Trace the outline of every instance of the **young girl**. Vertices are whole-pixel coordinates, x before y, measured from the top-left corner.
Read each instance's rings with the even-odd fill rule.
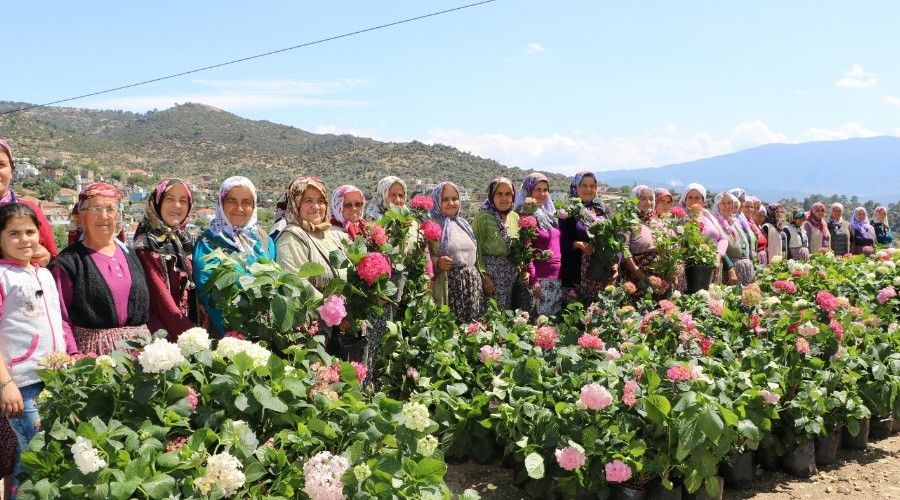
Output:
[[[18,202],[0,206],[0,295],[0,410],[13,429],[17,439],[19,453],[27,447],[28,443],[40,427],[40,419],[35,401],[43,386],[37,372],[38,361],[51,352],[65,352],[66,346],[63,333],[59,298],[53,277],[47,269],[34,266],[31,260],[39,244],[39,222],[34,210]],[[21,466],[17,457],[16,473],[20,472]]]

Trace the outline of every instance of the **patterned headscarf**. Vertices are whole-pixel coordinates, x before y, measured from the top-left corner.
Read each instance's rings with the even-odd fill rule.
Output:
[[[520,189],[516,194],[514,205],[516,210],[520,209],[524,203],[525,198],[531,197],[534,190],[540,182],[545,182],[549,185],[549,179],[543,174],[538,172],[534,172],[525,177]],[[553,203],[548,196],[543,205],[539,207],[535,214],[534,214],[539,224],[539,226],[546,230],[558,225],[558,223]]]
[[[4,205],[10,203],[14,203],[17,201],[17,197],[11,187],[8,187],[7,192],[3,194],[0,198],[0,205]],[[10,164],[14,171],[15,167],[12,156],[12,151],[7,141],[0,139],[0,150],[6,153],[9,158]]]
[[[589,171],[580,171],[575,174],[572,178],[570,185],[570,196],[574,197],[578,197],[578,188],[584,180],[584,179],[588,177],[592,178],[596,181],[597,179],[594,173]]]
[[[187,270],[186,264],[193,249],[193,240],[185,229],[188,221],[193,201],[193,193],[188,183],[180,179],[165,179],[159,183],[147,199],[144,218],[139,224],[134,234],[134,248],[139,249],[146,249],[158,254],[164,258],[173,257],[177,259],[178,269]],[[183,221],[176,227],[170,227],[163,219],[161,212],[162,203],[166,193],[178,185],[184,186],[187,192],[188,202],[188,211]]]
[[[821,232],[826,235],[829,234],[827,225],[823,218],[818,217],[815,212],[819,207],[823,210],[826,208],[824,204],[819,201],[811,206],[810,210],[808,214],[808,220],[812,226],[818,227]]]
[[[371,218],[376,219],[380,218],[389,207],[388,200],[388,193],[391,187],[395,184],[399,184],[403,187],[404,192],[408,192],[406,184],[401,178],[394,176],[388,176],[381,179],[378,183],[370,205],[369,206],[366,213]]]
[[[661,187],[654,189],[654,194],[655,200],[659,200],[661,198],[665,196],[669,196],[670,198],[674,198],[673,197],[671,193],[668,189]]]
[[[450,235],[448,230],[451,223],[455,223],[458,226],[474,241],[476,241],[474,233],[469,223],[457,213],[456,215],[450,216],[442,215],[440,206],[442,194],[445,188],[449,186],[455,189],[459,192],[458,186],[450,181],[445,181],[438,184],[432,191],[433,207],[431,211],[431,216],[442,228],[442,234],[440,244],[440,255],[445,255],[449,244],[449,239]]]
[[[872,229],[866,209],[861,206],[854,209],[854,214],[851,221],[852,227],[857,230],[862,237],[874,240],[875,238],[871,230]],[[858,221],[856,215],[861,212],[865,217],[863,221]]]
[[[647,211],[636,210],[639,219],[644,223],[648,223],[653,215],[655,208],[656,195],[654,190],[648,186],[644,185],[636,185],[631,192],[631,197],[639,198],[641,192],[646,191],[650,191],[652,198],[650,203],[652,207]]]
[[[487,198],[483,204],[482,208],[496,213],[502,215],[509,213],[512,209],[514,204],[510,206],[510,209],[504,212],[499,211],[494,202],[493,198],[497,188],[503,184],[508,185],[512,191],[515,199],[516,194],[516,189],[512,182],[509,178],[500,176],[494,179],[490,182],[487,191]]]
[[[257,192],[254,184],[248,178],[241,176],[232,176],[224,181],[218,192],[214,217],[207,231],[220,238],[243,253],[248,255],[253,254],[256,242],[260,240],[257,224],[258,207],[257,202]],[[244,187],[249,189],[252,194],[254,206],[252,213],[246,224],[242,226],[236,226],[231,223],[224,212],[223,203],[229,191],[237,187]]]
[[[300,207],[301,199],[308,188],[312,187],[318,190],[327,201],[328,197],[328,189],[322,180],[317,177],[311,176],[302,176],[295,179],[290,185],[286,194],[287,200],[287,204],[285,212],[285,219],[288,224],[296,225],[309,232],[321,232],[331,227],[331,211],[330,204],[326,203],[326,210],[322,222],[317,224],[313,224],[303,219],[300,214]]]
[[[832,212],[834,208],[839,208],[841,212],[841,217],[837,219],[834,219],[830,213],[829,216],[829,220],[840,223],[843,219],[843,216],[844,208],[843,204],[835,202],[831,206]]]
[[[777,213],[783,206],[779,203],[769,203],[766,208],[766,217],[764,223],[769,223],[779,231],[783,229],[782,221],[777,217]]]
[[[737,215],[733,214],[729,217],[725,217],[719,210],[719,206],[723,200],[732,204],[732,207],[737,199],[734,195],[729,192],[720,192],[714,199],[713,205],[711,210],[722,228],[729,232],[733,237],[738,238],[738,234],[734,224]]]
[[[886,206],[878,206],[874,211],[873,218],[878,222],[882,222],[885,226],[890,227],[888,220],[888,212]],[[879,219],[879,214],[884,214],[883,220]]]
[[[341,185],[335,189],[331,196],[331,224],[343,227],[346,229],[350,222],[345,220],[343,213],[343,204],[345,196],[350,193],[357,193],[361,196],[363,204],[363,209],[361,213],[365,213],[365,203],[366,201],[364,193],[358,188],[352,185]]]
[[[744,197],[746,201],[746,192],[744,189],[740,188],[733,188],[727,191],[740,201],[740,198]]]

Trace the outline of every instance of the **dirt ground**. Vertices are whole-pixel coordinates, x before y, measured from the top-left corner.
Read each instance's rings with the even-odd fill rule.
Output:
[[[726,490],[723,499],[728,500],[750,499],[757,500],[774,500],[830,498],[853,500],[872,500],[891,499],[900,500],[900,435],[896,434],[882,441],[870,442],[866,450],[859,451],[839,450],[837,464],[819,468],[819,473],[808,479],[798,479],[784,473],[757,470],[757,477],[752,490],[736,491]],[[484,466],[471,463],[450,465],[446,481],[451,490],[458,495],[468,488],[476,490],[485,499],[507,500],[527,498],[525,492],[512,485],[512,472],[500,466]]]

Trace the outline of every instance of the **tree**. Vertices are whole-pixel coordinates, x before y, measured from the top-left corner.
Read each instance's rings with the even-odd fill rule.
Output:
[[[57,249],[61,250],[67,246],[68,246],[68,229],[66,225],[53,225],[52,228],[54,239]]]

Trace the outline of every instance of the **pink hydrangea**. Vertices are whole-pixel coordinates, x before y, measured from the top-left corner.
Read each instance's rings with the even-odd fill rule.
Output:
[[[320,316],[325,324],[330,327],[336,326],[340,324],[347,314],[344,298],[339,295],[330,295],[318,309]]]
[[[384,254],[377,252],[371,252],[363,257],[360,261],[357,267],[357,273],[362,280],[368,285],[373,285],[377,279],[383,276],[391,277],[391,266],[389,261]]]
[[[797,332],[800,336],[805,337],[810,337],[814,336],[819,333],[819,328],[808,321],[797,327]]]
[[[418,380],[420,376],[420,375],[417,369],[413,367],[408,367],[406,372],[406,376],[414,380]]]
[[[795,342],[795,350],[799,353],[805,355],[809,355],[811,351],[809,342],[804,338],[798,337]]]
[[[673,302],[669,300],[664,299],[659,301],[659,309],[663,311],[663,313],[668,313],[679,310]]]
[[[533,229],[537,227],[537,220],[534,216],[528,215],[529,216],[524,216],[519,219],[518,224],[520,229]]]
[[[604,387],[596,383],[592,383],[586,385],[581,388],[578,406],[597,411],[602,410],[612,404],[613,398],[609,391]]]
[[[476,320],[469,324],[465,332],[469,335],[473,335],[481,331],[486,331],[486,326],[481,322]]]
[[[340,381],[340,366],[337,362],[329,366],[324,366],[317,362],[310,366],[312,371],[317,372],[317,384],[322,385],[329,385]]]
[[[639,386],[635,380],[627,380],[624,386],[623,390],[622,401],[625,405],[629,407],[633,407],[636,403],[636,393]]]
[[[669,380],[679,382],[692,380],[694,378],[694,374],[689,365],[683,364],[676,364],[667,369],[666,375]]]
[[[720,299],[718,300],[710,298],[708,302],[708,306],[713,314],[720,317],[724,314],[724,300]]]
[[[596,335],[589,333],[585,333],[580,336],[577,342],[579,346],[585,349],[592,350],[600,350],[604,349],[604,342]]]
[[[561,220],[564,220],[568,218],[568,213],[566,210],[562,209],[557,209],[556,214],[557,218]]]
[[[641,379],[643,375],[645,370],[645,366],[643,365],[639,365],[634,368],[633,372],[636,379],[640,380]]]
[[[714,344],[714,340],[709,337],[704,335],[700,340],[699,345],[701,352],[705,355],[707,355]]]
[[[586,461],[586,456],[583,451],[570,445],[565,448],[555,451],[555,456],[560,467],[568,471],[573,471],[583,466]]]
[[[169,441],[166,446],[166,451],[169,452],[178,451],[187,443],[188,439],[186,436],[176,436]]]
[[[434,207],[434,202],[432,198],[428,196],[423,195],[419,195],[412,198],[410,202],[410,206],[415,209],[429,211]]]
[[[362,383],[366,378],[368,369],[366,365],[362,363],[355,361],[351,361],[350,364],[355,369],[356,375],[358,382]]]
[[[385,229],[377,224],[372,224],[370,233],[372,242],[377,246],[381,246],[386,244],[387,240],[387,235]]]
[[[637,292],[637,288],[635,284],[629,281],[627,281],[622,285],[624,290],[627,294],[632,295],[636,293]]]
[[[558,338],[558,334],[552,326],[546,325],[537,329],[534,338],[534,343],[536,347],[545,350],[550,350],[554,348]]]
[[[480,348],[479,354],[479,358],[482,363],[486,363],[488,359],[496,363],[500,359],[502,352],[501,348],[489,345],[485,345]]]
[[[614,483],[622,483],[628,481],[632,476],[632,470],[627,464],[617,459],[605,464],[605,477],[607,482]]]
[[[619,359],[622,357],[621,353],[618,349],[614,348],[607,348],[605,355],[605,359],[610,361],[614,361]]]
[[[672,207],[670,211],[672,215],[673,216],[677,218],[682,219],[687,215],[686,212],[681,206],[676,205]]]
[[[834,312],[838,307],[838,302],[836,297],[831,292],[824,290],[817,292],[815,300],[816,304],[824,311],[829,312]]]
[[[831,328],[834,333],[836,339],[840,340],[843,339],[845,332],[843,327],[841,323],[836,319],[832,318],[829,323],[829,328]]]
[[[778,280],[772,283],[772,287],[778,292],[783,293],[794,294],[797,292],[797,288],[795,284],[788,280]]]
[[[440,240],[442,236],[442,230],[440,225],[433,221],[429,220],[422,223],[421,228],[423,233],[423,237],[428,241],[435,242]]]
[[[773,405],[779,403],[781,396],[778,394],[765,389],[760,391],[760,395],[765,403]]]
[[[195,411],[199,404],[199,399],[196,390],[191,386],[187,385],[188,393],[185,399],[186,399],[189,404],[192,411]]]
[[[877,298],[879,304],[885,304],[889,300],[897,296],[896,290],[891,286],[889,286],[879,291]]]

